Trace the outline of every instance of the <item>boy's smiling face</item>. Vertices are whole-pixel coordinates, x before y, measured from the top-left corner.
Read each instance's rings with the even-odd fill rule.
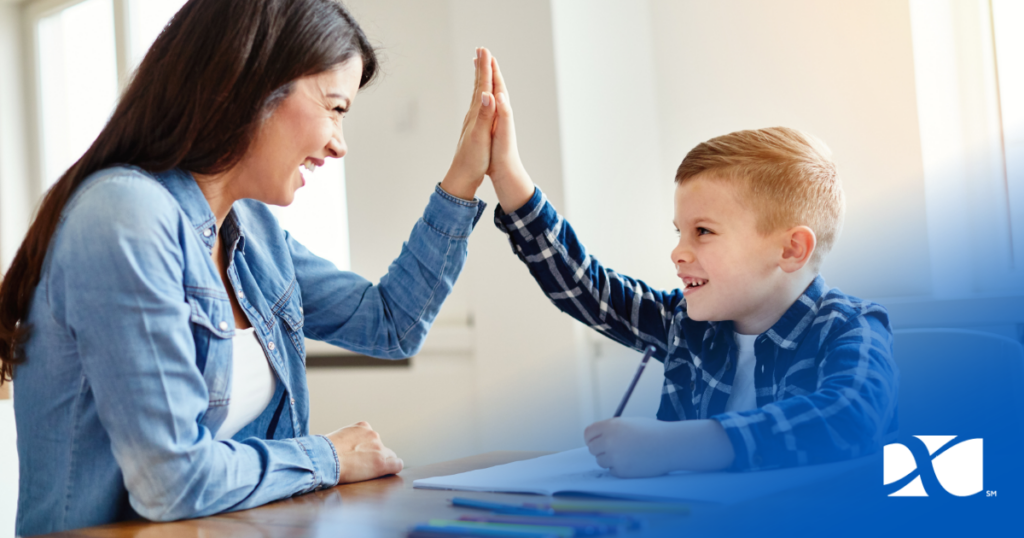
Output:
[[[786,243],[785,233],[760,234],[757,230],[757,214],[741,195],[738,183],[701,175],[690,179],[677,186],[675,196],[675,225],[679,233],[679,241],[670,255],[681,280],[689,318],[701,321],[734,320],[737,331],[744,334],[758,334],[768,329],[785,311],[779,312],[779,291],[785,287],[785,272],[780,266]]]

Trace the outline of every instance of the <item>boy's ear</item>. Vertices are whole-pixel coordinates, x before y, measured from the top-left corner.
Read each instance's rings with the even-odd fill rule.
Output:
[[[783,235],[784,241],[782,255],[780,261],[780,268],[787,273],[791,273],[799,270],[805,266],[810,260],[816,246],[816,237],[812,229],[806,226],[797,226],[786,231]]]

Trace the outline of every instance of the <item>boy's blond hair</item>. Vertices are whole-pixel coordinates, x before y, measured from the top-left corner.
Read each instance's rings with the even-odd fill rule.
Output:
[[[839,235],[845,209],[845,202],[836,164],[831,159],[831,152],[825,144],[812,136],[784,126],[763,129],[738,131],[711,139],[698,145],[687,154],[678,168],[675,180],[678,185],[698,176],[739,183],[745,201],[758,213],[757,228],[759,233],[765,234],[799,225],[806,225],[814,231],[818,243],[810,261],[813,267],[818,268]]]

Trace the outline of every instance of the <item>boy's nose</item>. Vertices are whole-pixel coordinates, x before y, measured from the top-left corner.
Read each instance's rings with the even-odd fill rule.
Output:
[[[682,247],[678,247],[671,252],[671,257],[673,265],[677,267],[681,264],[686,263],[691,263],[694,259],[692,252],[688,249]]]

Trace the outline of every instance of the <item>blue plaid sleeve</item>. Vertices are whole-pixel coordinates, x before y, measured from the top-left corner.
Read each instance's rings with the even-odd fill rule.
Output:
[[[892,357],[892,334],[885,308],[873,303],[862,303],[857,311],[851,312],[849,302],[840,309],[823,308],[813,319],[820,332],[804,339],[796,351],[798,357],[783,375],[781,388],[785,393],[776,401],[748,411],[723,413],[710,418],[720,422],[730,438],[736,455],[732,470],[755,470],[830,462],[867,455],[878,451],[896,436],[898,372]],[[802,376],[817,380],[815,391],[806,390],[807,384],[792,381]]]
[[[652,289],[642,281],[632,279],[602,266],[579,241],[569,223],[562,218],[538,187],[532,197],[524,206],[509,214],[504,213],[499,205],[495,210],[495,225],[508,236],[514,253],[528,266],[530,272],[548,297],[559,309],[621,344],[640,350],[652,343],[659,350],[654,356],[661,360],[665,358],[674,311],[684,299],[680,291],[665,292]]]

